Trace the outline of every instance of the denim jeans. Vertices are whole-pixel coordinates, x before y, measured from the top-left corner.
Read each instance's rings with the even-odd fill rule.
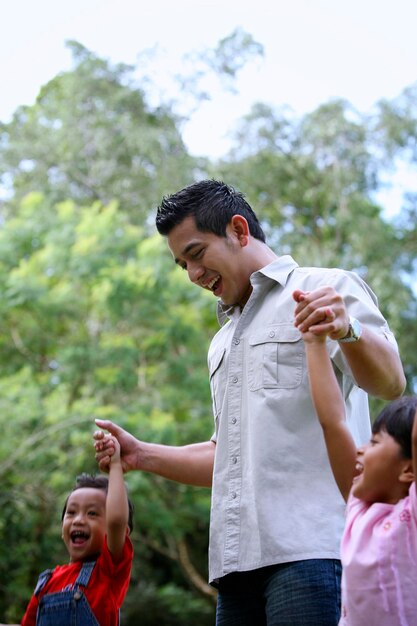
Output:
[[[339,560],[325,559],[315,559],[281,564],[262,568],[248,572],[241,572],[230,574],[220,579],[216,620],[216,626],[337,626],[340,616],[340,603],[341,565]]]

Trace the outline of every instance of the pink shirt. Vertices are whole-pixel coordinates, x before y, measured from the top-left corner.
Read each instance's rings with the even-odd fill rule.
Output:
[[[341,556],[343,568],[342,585],[342,616],[338,626],[417,626],[417,503],[416,484],[412,483],[409,495],[394,505],[380,503],[370,504],[350,496],[347,507],[347,519],[341,547]]]

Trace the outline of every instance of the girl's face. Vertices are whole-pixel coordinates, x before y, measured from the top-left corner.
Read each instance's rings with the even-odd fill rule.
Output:
[[[402,456],[400,445],[386,431],[382,430],[380,432],[373,434],[369,443],[358,449],[356,470],[360,473],[353,480],[352,494],[359,499],[372,503],[377,502],[394,504],[407,494],[408,485],[399,479],[407,460]]]

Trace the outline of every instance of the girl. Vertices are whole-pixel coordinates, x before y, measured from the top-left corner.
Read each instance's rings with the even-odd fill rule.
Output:
[[[346,523],[341,545],[342,575],[342,615],[339,626],[417,626],[417,498],[415,478],[417,474],[417,397],[403,397],[388,404],[374,421],[371,441],[357,450],[346,424],[344,403],[326,347],[326,331],[318,325],[303,333],[312,398],[323,432],[331,466],[336,482],[347,503]],[[334,316],[330,307],[323,311],[327,324]],[[299,301],[303,296],[302,292],[294,292],[294,300]]]

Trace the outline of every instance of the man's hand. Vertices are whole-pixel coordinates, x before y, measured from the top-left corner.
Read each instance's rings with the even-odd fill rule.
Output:
[[[112,455],[116,454],[116,440],[120,448],[120,458],[122,463],[123,471],[127,472],[134,469],[140,469],[139,461],[140,459],[140,442],[134,437],[122,428],[110,421],[96,419],[95,422],[99,428],[107,430],[112,436],[107,435],[101,431],[94,432],[94,444],[96,452],[95,458],[99,465],[101,471],[108,472]]]
[[[294,291],[293,295],[294,299],[297,303],[295,310],[295,326],[304,334],[307,330],[315,335],[328,335],[331,339],[336,340],[340,339],[346,336],[349,330],[349,316],[342,296],[335,291],[333,287],[322,287],[310,292],[304,292],[300,290]]]

